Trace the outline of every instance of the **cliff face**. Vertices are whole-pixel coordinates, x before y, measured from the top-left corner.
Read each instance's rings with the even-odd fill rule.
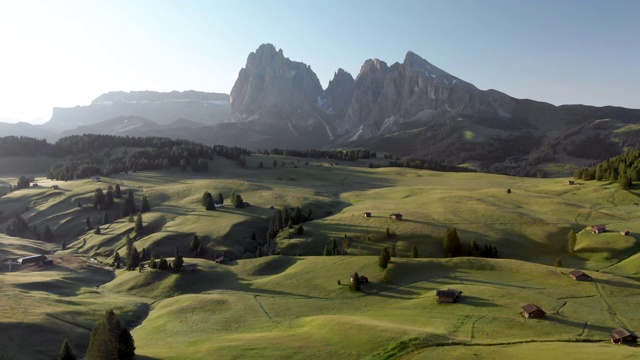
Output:
[[[225,94],[209,93],[193,91],[179,92],[175,91],[166,93],[147,91],[137,92],[112,92],[101,95],[88,106],[78,106],[71,108],[54,108],[51,120],[41,126],[45,129],[54,132],[60,132],[81,126],[85,126],[124,116],[132,116],[145,118],[162,125],[170,123],[179,119],[186,119],[206,125],[214,125],[224,121],[228,118],[229,110],[229,96]]]

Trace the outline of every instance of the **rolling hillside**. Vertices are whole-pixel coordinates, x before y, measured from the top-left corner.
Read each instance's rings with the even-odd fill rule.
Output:
[[[249,157],[245,169],[217,156],[206,173],[182,172],[178,170],[121,174],[95,182],[89,179],[59,182],[36,178],[39,187],[15,191],[0,198],[3,231],[16,213],[41,231],[48,225],[54,232],[54,243],[3,236],[0,240],[0,258],[11,258],[56,250],[63,239],[69,247],[53,256],[54,266],[31,266],[15,272],[0,272],[3,333],[12,334],[0,340],[0,355],[18,359],[51,358],[66,337],[81,355],[86,349],[91,326],[111,307],[132,327],[139,359],[206,358],[214,352],[219,358],[424,358],[453,353],[458,358],[509,356],[540,358],[552,353],[568,358],[603,358],[631,356],[637,349],[607,345],[609,331],[620,326],[640,331],[638,267],[638,202],[635,191],[621,191],[616,184],[589,181],[568,187],[565,180],[521,178],[474,173],[447,173],[401,168],[369,169],[366,163],[354,164],[256,155]],[[112,186],[134,191],[137,207],[147,195],[152,210],[143,214],[144,232],[137,235],[126,216],[101,226],[104,211],[91,207],[94,191]],[[141,272],[109,269],[115,251],[125,255],[125,235],[136,238],[134,247],[171,259],[177,248],[187,262],[200,265],[197,272],[177,274],[148,269]],[[285,229],[277,238],[280,255],[255,258],[250,237],[255,232],[258,244],[264,240],[274,210],[297,207],[312,210],[314,221],[303,223],[304,233],[298,236]],[[456,227],[463,243],[495,244],[501,259],[466,258],[442,259],[442,244],[446,229]],[[437,305],[434,290],[451,287],[463,291],[462,303]],[[216,211],[206,211],[200,203],[204,192],[223,193],[226,203]],[[535,303],[549,313],[547,320],[524,319],[520,307],[528,303]],[[393,244],[398,251],[385,275],[378,267],[377,254]],[[355,271],[370,278],[360,294],[348,289],[349,276]],[[574,282],[567,275],[571,268],[585,269],[595,280],[590,283]],[[192,258],[188,247],[195,233],[206,248],[204,258]],[[349,254],[345,256],[320,256],[333,239]],[[227,203],[230,193],[235,192],[252,205],[237,210]],[[565,250],[569,229],[579,234],[574,255]],[[585,230],[594,223],[606,224],[610,231],[597,236]],[[101,235],[85,229],[86,217],[101,228]],[[232,259],[226,266],[210,261],[224,253]],[[411,245],[416,245],[421,258],[409,258]],[[403,213],[403,221],[390,220],[390,213]],[[618,234],[621,228],[631,231],[629,237]],[[551,267],[558,258],[565,267]],[[384,237],[388,227],[393,237]]]

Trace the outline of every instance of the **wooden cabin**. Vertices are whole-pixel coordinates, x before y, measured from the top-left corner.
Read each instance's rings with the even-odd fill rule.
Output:
[[[631,233],[627,230],[620,230],[620,234],[624,236],[627,236]]]
[[[194,271],[198,270],[198,264],[192,263],[188,263],[190,264],[184,264],[182,268],[183,271],[192,272],[196,272]]]
[[[23,257],[18,259],[17,262],[23,265],[38,263],[43,263],[47,260],[48,260],[46,256],[44,255],[33,255],[31,256]]]
[[[569,273],[570,277],[575,280],[578,281],[592,281],[592,277],[580,270],[575,269],[570,272]]]
[[[51,189],[59,189],[59,186],[57,185],[53,185],[52,184]]]
[[[366,218],[370,218],[372,216],[371,212],[364,212],[363,216]]]
[[[546,317],[546,312],[535,304],[530,303],[524,306],[522,306],[523,314],[526,318],[542,318]]]
[[[590,230],[591,233],[598,234],[606,232],[606,226],[601,224],[593,224],[595,225],[591,225]]]
[[[438,303],[453,303],[457,301],[461,298],[462,291],[456,290],[457,289],[452,289],[448,288],[450,289],[445,289],[437,290],[436,293]]]
[[[575,185],[575,181],[573,180],[568,180],[566,184],[569,185]]]
[[[638,336],[634,333],[630,331],[623,328],[619,328],[612,331],[610,335],[610,341],[614,344],[637,345]]]
[[[392,220],[402,220],[402,214],[397,213],[395,214],[391,214],[390,217]]]

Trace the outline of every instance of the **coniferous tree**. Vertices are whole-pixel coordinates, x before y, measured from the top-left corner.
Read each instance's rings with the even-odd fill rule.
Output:
[[[462,245],[459,238],[457,234],[457,230],[455,228],[451,229],[448,229],[443,243],[444,257],[457,257],[462,255]]]
[[[417,247],[414,245],[412,245],[411,250],[411,258],[418,258],[419,256]]]
[[[31,186],[30,183],[30,179],[24,176],[20,176],[15,187],[14,186],[14,190],[25,189],[23,188],[28,188]]]
[[[11,224],[8,229],[7,233],[12,236],[21,237],[25,235],[29,230],[29,227],[26,221],[18,214],[16,214]]]
[[[295,235],[299,235],[299,236],[304,234],[304,229],[302,225],[303,224],[299,224],[295,229]],[[337,254],[337,244],[336,247],[335,253]],[[335,243],[335,238],[334,241]]]
[[[149,202],[147,196],[143,196],[143,198],[141,208],[141,213],[143,213],[147,212],[151,210]]]
[[[140,264],[140,255],[138,251],[134,246],[128,254],[126,269],[130,271],[132,271],[136,269]]]
[[[358,273],[356,271],[352,277],[351,287],[350,285],[351,290],[356,291],[360,291],[361,289],[360,278]]]
[[[94,193],[93,206],[94,209],[98,209],[100,206],[100,208],[104,205],[105,201],[105,195],[102,189],[98,188],[97,188]]]
[[[216,200],[217,200],[216,202],[221,205],[224,203],[224,198],[222,194],[223,193],[219,193]]]
[[[236,194],[234,199],[233,200],[234,208],[241,208],[244,206],[244,202],[240,194]]]
[[[380,268],[385,269],[388,267],[389,258],[388,256],[389,254],[387,249],[386,247],[381,250],[381,254],[379,255],[378,264]]]
[[[167,260],[165,258],[161,258],[158,265],[158,269],[161,270],[165,270],[169,269],[169,265]]]
[[[252,232],[250,237],[252,241],[256,241],[257,239],[255,231],[252,231]]]
[[[107,225],[109,222],[108,212],[107,214],[106,210],[103,214],[102,223],[103,225]]]
[[[114,194],[112,186],[108,186],[110,187],[108,188],[104,198],[104,208],[107,209],[111,208],[114,204]]]
[[[57,357],[57,360],[75,360],[77,359],[70,344],[66,338],[63,342],[60,350]]]
[[[337,242],[335,238],[333,238],[331,244],[331,254],[333,255],[337,255],[338,251],[338,247]]]
[[[134,228],[134,232],[135,232],[137,237],[141,237],[144,231],[142,215],[140,214],[138,214],[136,218],[135,226]]]
[[[195,233],[190,244],[190,247],[189,247],[192,253],[194,253],[197,251],[201,244],[197,235]]]
[[[129,360],[135,358],[135,346],[134,341],[130,334],[123,334],[123,330],[128,331],[113,310],[108,310],[105,315],[94,327],[91,332],[89,345],[87,352],[86,359],[91,360],[115,359],[120,360]]]
[[[390,252],[390,256],[392,257],[396,257],[397,256],[396,253],[396,249],[395,244],[392,244]]]
[[[575,232],[572,228],[568,233],[567,238],[567,248],[568,252],[573,253],[575,250],[576,243],[577,241],[577,237]]]
[[[330,251],[329,245],[326,245],[324,249],[323,255],[326,256],[330,256],[332,255],[331,253],[331,249]]]
[[[202,196],[201,201],[202,206],[205,206],[206,208],[208,201],[208,199],[212,198],[212,194],[207,191],[205,191]]]
[[[210,211],[215,211],[216,209],[214,201],[212,197],[208,197],[207,200],[205,207],[205,210]]]
[[[94,229],[94,234],[99,235],[101,234],[101,230],[99,226],[96,226],[95,231]]]
[[[66,250],[67,244],[65,239],[63,239],[61,243],[61,250]]]
[[[127,192],[127,196],[123,205],[122,210],[122,217],[126,216],[131,215],[136,213],[136,208],[133,190],[129,189]]]
[[[391,239],[391,233],[389,227],[387,227],[385,233],[385,238],[387,239]]]
[[[89,216],[87,216],[85,220],[86,230],[89,231],[93,229],[91,222],[91,220]]]
[[[45,227],[43,235],[43,240],[47,242],[51,242],[54,240],[54,236],[49,226],[50,225],[45,225]]]
[[[121,189],[119,184],[116,184],[113,196],[114,196],[114,198],[120,199],[122,198],[122,194]]]

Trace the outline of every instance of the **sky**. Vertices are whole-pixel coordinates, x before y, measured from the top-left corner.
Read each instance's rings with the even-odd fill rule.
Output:
[[[495,89],[517,98],[527,98],[557,104],[613,105],[640,109],[640,0],[596,0],[401,0],[391,1],[369,0],[232,0],[90,0],[0,0],[0,121],[43,123],[50,119],[53,107],[70,107],[88,104],[101,94],[111,91],[151,90],[155,91],[190,90],[229,93],[248,55],[264,43],[274,44],[289,59],[310,65],[325,88],[339,67],[356,76],[365,60],[376,57],[390,65],[403,60],[407,51],[412,51],[443,70],[484,90]]]

